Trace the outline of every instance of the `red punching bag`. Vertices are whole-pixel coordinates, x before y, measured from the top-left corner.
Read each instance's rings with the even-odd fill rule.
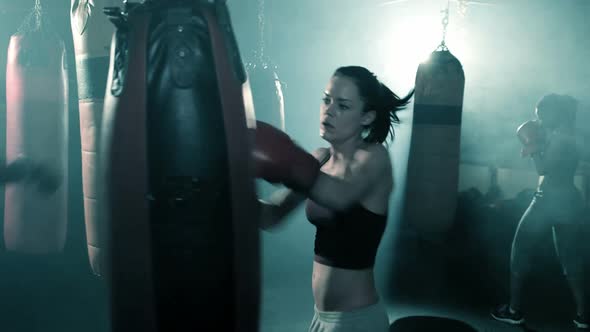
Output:
[[[39,1],[37,1],[35,8],[16,34],[11,37],[8,49],[6,83],[6,161],[9,163],[19,157],[24,157],[38,165],[42,165],[55,180],[55,184],[50,193],[40,191],[39,184],[32,175],[30,181],[6,184],[5,192],[4,239],[7,250],[23,253],[45,254],[61,252],[65,246],[67,219],[67,136],[68,84],[64,43],[42,16]]]
[[[108,222],[108,267],[106,274],[111,293],[112,331],[258,331],[260,283],[259,276],[258,219],[245,106],[242,91],[245,78],[225,1],[161,0],[136,4],[126,3],[124,9],[110,8],[106,10],[116,29],[113,39],[106,93],[100,149],[100,171],[105,184],[100,219]]]
[[[410,150],[408,161],[404,218],[409,225],[423,234],[440,234],[449,229],[454,221],[457,202],[457,195],[460,155],[460,145],[462,109],[465,79],[461,63],[448,50],[434,51],[428,60],[420,65],[416,76],[413,119]]]
[[[85,225],[90,266],[94,274],[103,275],[106,234],[105,223],[98,220],[98,187],[102,182],[97,178],[98,154],[98,144],[100,140],[102,115],[109,64],[109,50],[114,29],[107,17],[102,11],[104,7],[108,7],[117,1],[111,0],[95,0],[91,3],[87,0],[71,0],[71,25],[74,43],[76,66],[81,143],[82,169]]]

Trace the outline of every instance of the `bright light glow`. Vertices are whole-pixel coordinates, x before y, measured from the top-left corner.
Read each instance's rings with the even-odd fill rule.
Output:
[[[382,61],[381,73],[395,73],[395,76],[404,81],[410,80],[413,82],[419,64],[428,60],[429,56],[442,43],[442,31],[441,16],[436,11],[433,15],[409,16],[404,16],[400,19],[390,21],[388,29],[382,29],[388,33],[379,38],[377,43],[378,55],[383,56]],[[460,23],[461,18],[451,15],[447,31],[445,42],[450,52],[462,62],[469,61],[469,54],[466,42],[467,33]]]

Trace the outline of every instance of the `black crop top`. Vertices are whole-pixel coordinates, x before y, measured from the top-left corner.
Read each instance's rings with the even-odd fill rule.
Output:
[[[377,250],[386,226],[387,215],[376,214],[364,208],[361,204],[357,204],[345,211],[335,212],[319,205],[312,200],[308,200],[306,206],[306,215],[309,221],[316,226],[316,231],[314,251],[315,255],[314,260],[322,264],[340,268],[357,270],[370,268],[374,266]]]

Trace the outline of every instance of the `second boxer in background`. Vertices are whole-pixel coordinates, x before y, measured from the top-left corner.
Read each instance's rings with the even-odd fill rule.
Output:
[[[582,196],[574,184],[574,177],[579,161],[579,154],[575,142],[574,131],[575,115],[577,108],[577,102],[572,96],[549,94],[542,97],[537,104],[535,111],[536,119],[525,122],[517,130],[517,135],[523,145],[521,156],[532,158],[539,176],[538,187],[530,205],[521,218],[512,243],[510,270],[510,301],[494,309],[491,314],[494,319],[511,324],[523,324],[525,320],[521,308],[521,301],[523,285],[537,246],[544,237],[545,232],[552,231],[554,245],[565,276],[573,293],[577,310],[573,323],[578,329],[588,329],[588,317],[586,313],[586,301],[584,293],[583,259],[579,252],[582,214],[584,207]]]

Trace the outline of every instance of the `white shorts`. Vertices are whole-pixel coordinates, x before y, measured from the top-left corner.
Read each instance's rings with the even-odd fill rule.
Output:
[[[314,307],[315,314],[308,332],[389,332],[389,319],[385,307],[381,302],[366,307],[344,312],[332,311],[321,311]]]

